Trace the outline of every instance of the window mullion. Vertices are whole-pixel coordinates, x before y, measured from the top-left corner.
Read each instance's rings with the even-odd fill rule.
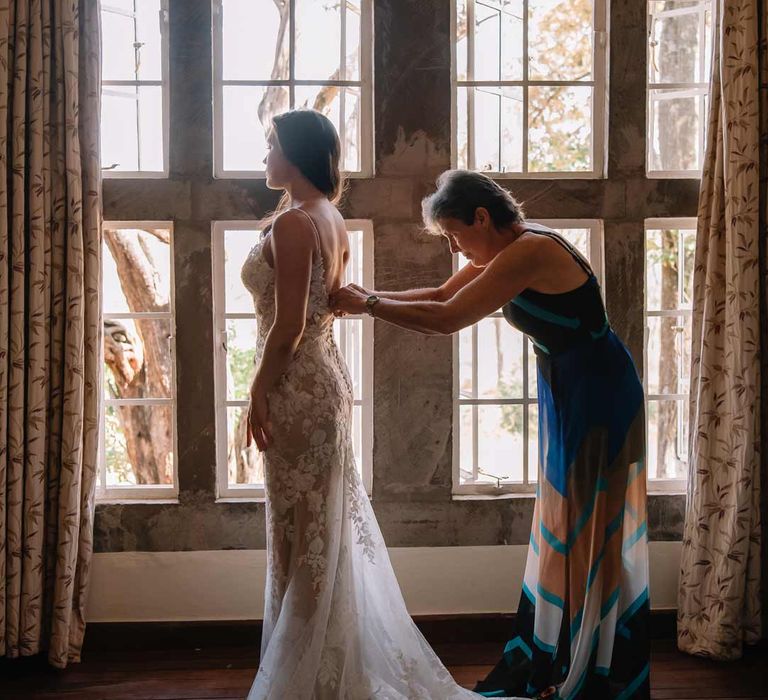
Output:
[[[472,462],[473,466],[473,481],[477,481],[479,473],[479,465],[478,461],[479,451],[479,412],[478,405],[473,403],[472,407],[473,439],[472,444],[473,458]],[[478,327],[475,323],[472,327],[471,343],[472,341],[472,395],[473,399],[478,399]]]
[[[295,57],[296,35],[296,27],[295,23],[296,17],[296,0],[289,0],[289,30],[288,34],[289,38],[289,105],[290,109],[295,109]]]
[[[346,0],[342,0],[340,6],[340,59],[339,74],[342,80],[346,80],[347,76],[346,61],[346,33],[347,11]],[[341,87],[339,91],[340,95],[339,114],[339,130],[340,142],[342,151],[341,156],[341,164],[343,169],[346,163],[346,101],[347,93],[346,88]]]
[[[99,449],[100,453],[99,466],[99,471],[100,485],[102,489],[106,489],[107,485],[106,445],[105,435],[106,419],[106,410],[101,410],[100,421],[100,426]],[[102,359],[102,367],[103,365],[103,357]]]
[[[529,130],[528,126],[529,112],[529,47],[528,43],[529,35],[529,0],[523,0],[523,85],[522,89],[523,95],[523,113],[522,122],[523,141],[522,146],[523,150],[522,155],[522,173],[529,173],[528,153],[529,155]]]
[[[476,150],[475,133],[475,97],[476,87],[466,89],[467,105],[467,168],[472,169],[476,168],[475,154]],[[468,80],[475,80],[475,0],[466,0],[467,4],[467,76]]]
[[[137,84],[135,88],[136,94],[136,120],[137,152],[137,167],[140,172],[142,169],[141,127],[140,117],[141,111],[140,90]],[[134,56],[134,74],[137,80],[137,82],[139,78],[140,50],[138,44],[138,28],[136,15],[137,13],[136,0],[133,1],[133,40]]]
[[[527,485],[530,481],[529,474],[529,430],[530,408],[531,402],[529,401],[530,393],[530,389],[528,380],[529,350],[528,337],[523,334],[522,343],[522,355],[523,361],[522,365],[523,393],[523,397],[525,402],[523,406],[523,483]]]

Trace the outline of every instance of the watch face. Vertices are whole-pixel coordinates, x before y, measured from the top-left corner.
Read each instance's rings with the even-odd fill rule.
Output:
[[[375,295],[370,295],[366,300],[365,305],[366,303],[366,309],[369,315],[373,315],[373,309],[375,305],[379,301],[379,297]]]

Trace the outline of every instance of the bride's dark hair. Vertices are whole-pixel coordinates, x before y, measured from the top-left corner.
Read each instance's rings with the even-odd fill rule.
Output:
[[[331,121],[321,113],[310,109],[299,109],[286,112],[272,118],[271,131],[276,137],[281,149],[287,160],[297,168],[305,178],[335,205],[340,200],[344,189],[344,182],[340,170],[341,145],[337,131]],[[281,198],[276,209],[261,222],[266,231],[282,212],[288,208],[289,198],[286,192]]]

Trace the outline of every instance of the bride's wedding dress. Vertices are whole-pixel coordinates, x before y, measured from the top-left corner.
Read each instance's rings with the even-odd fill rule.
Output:
[[[480,696],[457,685],[409,616],[371,506],[356,469],[351,434],[353,395],[347,367],[334,340],[319,239],[313,261],[305,330],[294,359],[269,398],[270,417],[273,424],[273,445],[265,452],[267,541],[268,562],[260,666],[248,696],[248,700],[477,700]],[[264,238],[250,252],[242,269],[242,281],[253,296],[258,322],[258,357],[275,316],[274,272],[262,254]]]

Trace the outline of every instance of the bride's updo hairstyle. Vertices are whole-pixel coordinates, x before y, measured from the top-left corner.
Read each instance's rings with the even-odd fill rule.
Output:
[[[457,219],[468,225],[473,224],[476,208],[483,207],[488,211],[496,229],[523,222],[524,214],[521,206],[508,191],[500,186],[493,180],[482,173],[465,170],[450,170],[442,173],[437,180],[437,191],[423,199],[422,204],[423,221],[428,231],[434,234],[441,234],[438,219],[451,218]]]

